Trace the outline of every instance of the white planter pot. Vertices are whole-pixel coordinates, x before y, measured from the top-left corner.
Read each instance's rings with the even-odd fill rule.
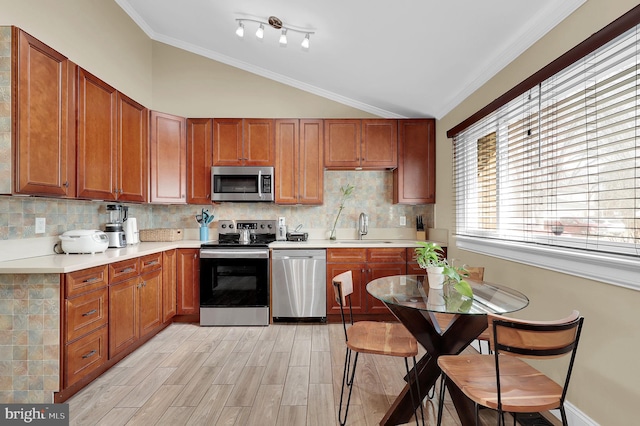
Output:
[[[442,267],[428,267],[427,270],[428,279],[429,283],[429,287],[435,289],[442,289],[444,284],[445,278],[443,274],[444,268]]]

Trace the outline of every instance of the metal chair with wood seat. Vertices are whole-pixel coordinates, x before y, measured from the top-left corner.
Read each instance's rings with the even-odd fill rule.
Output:
[[[415,402],[413,388],[415,384],[418,401],[423,425],[424,425],[424,414],[420,394],[416,364],[416,356],[418,352],[417,341],[405,327],[399,323],[368,321],[360,321],[354,322],[351,301],[353,290],[352,271],[347,271],[334,277],[332,281],[336,300],[340,307],[346,343],[346,350],[338,416],[341,425],[345,425],[352,393],[357,363],[359,354],[374,354],[405,358],[406,378],[410,383],[410,393],[412,401]],[[348,394],[343,416],[343,406],[345,387],[348,387]],[[408,358],[412,358],[414,375],[410,373]],[[418,415],[416,407],[415,418],[418,425]],[[347,307],[349,311],[348,320],[345,311]]]
[[[527,321],[489,314],[490,344],[494,354],[488,355],[479,354],[442,356],[438,359],[438,365],[442,370],[447,385],[452,385],[465,394],[475,405],[476,425],[479,424],[478,410],[481,405],[498,411],[498,425],[505,425],[504,413],[532,413],[556,409],[560,410],[563,425],[567,425],[564,403],[579,341],[583,320],[578,311],[573,311],[568,317],[555,321]],[[541,359],[556,358],[569,355],[562,386],[520,358]],[[440,391],[440,396],[437,425],[441,424],[445,390],[443,385]]]

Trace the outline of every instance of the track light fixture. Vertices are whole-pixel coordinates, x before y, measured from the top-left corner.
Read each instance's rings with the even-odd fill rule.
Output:
[[[306,50],[309,49],[310,43],[310,35],[315,33],[313,31],[309,31],[305,29],[296,28],[284,25],[280,19],[274,16],[270,16],[267,21],[259,20],[261,19],[245,18],[239,18],[235,20],[238,22],[238,27],[236,30],[236,35],[241,38],[244,38],[244,22],[254,22],[260,24],[255,34],[258,39],[264,39],[264,29],[265,24],[271,26],[271,27],[281,31],[279,42],[281,47],[286,47],[288,42],[287,33],[291,31],[302,34],[304,34],[304,38],[301,43],[302,48]]]

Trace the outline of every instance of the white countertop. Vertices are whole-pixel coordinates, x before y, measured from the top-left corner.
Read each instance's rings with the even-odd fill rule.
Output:
[[[0,262],[0,274],[15,274],[66,273],[138,257],[178,248],[199,248],[202,243],[198,240],[181,240],[172,242],[143,242],[122,248],[109,248],[104,253],[86,254],[62,254],[48,255]]]
[[[202,243],[198,240],[181,240],[173,242],[143,242],[123,248],[109,248],[104,253],[86,254],[60,254],[39,256],[0,262],[0,274],[18,274],[67,273],[129,259],[178,248],[199,248]],[[341,240],[313,239],[303,242],[281,241],[273,242],[268,246],[272,249],[312,249],[341,248],[392,248],[417,247],[416,240],[400,239]]]

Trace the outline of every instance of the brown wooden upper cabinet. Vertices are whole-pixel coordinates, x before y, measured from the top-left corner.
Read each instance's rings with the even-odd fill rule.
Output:
[[[84,69],[78,68],[78,111],[77,134],[77,174],[78,182],[77,197],[82,198],[142,202],[147,202],[148,174],[148,109],[131,99]]]
[[[254,119],[224,118],[213,120],[214,131],[213,138],[213,166],[235,166],[239,165],[254,166],[275,166],[274,119]]]
[[[13,104],[12,108],[15,126],[13,134],[13,140],[15,156],[15,176],[13,189],[16,193],[68,197],[76,197],[75,156],[75,65],[62,55],[18,28],[12,26],[12,54],[15,64],[12,75],[12,85],[14,89]]]
[[[324,146],[323,129],[323,120],[277,119],[275,123],[276,157],[275,170],[276,179],[275,192],[275,202],[279,204],[296,204],[319,205],[323,203],[323,150]]]
[[[407,120],[398,120],[399,132],[398,148],[399,154],[398,167],[394,172],[394,185],[393,202],[397,204],[420,204],[435,203],[435,119],[409,119]]]
[[[186,204],[186,180],[187,176],[186,165],[186,118],[155,111],[151,111],[150,164],[151,168],[150,187],[150,201],[156,203]]]
[[[397,167],[397,120],[375,119],[368,119],[362,120],[352,119],[332,120],[324,120],[325,155],[324,164],[327,169],[388,169]]]
[[[192,204],[207,204],[211,203],[211,175],[213,140],[213,119],[209,118],[189,118],[187,121],[187,203]]]

